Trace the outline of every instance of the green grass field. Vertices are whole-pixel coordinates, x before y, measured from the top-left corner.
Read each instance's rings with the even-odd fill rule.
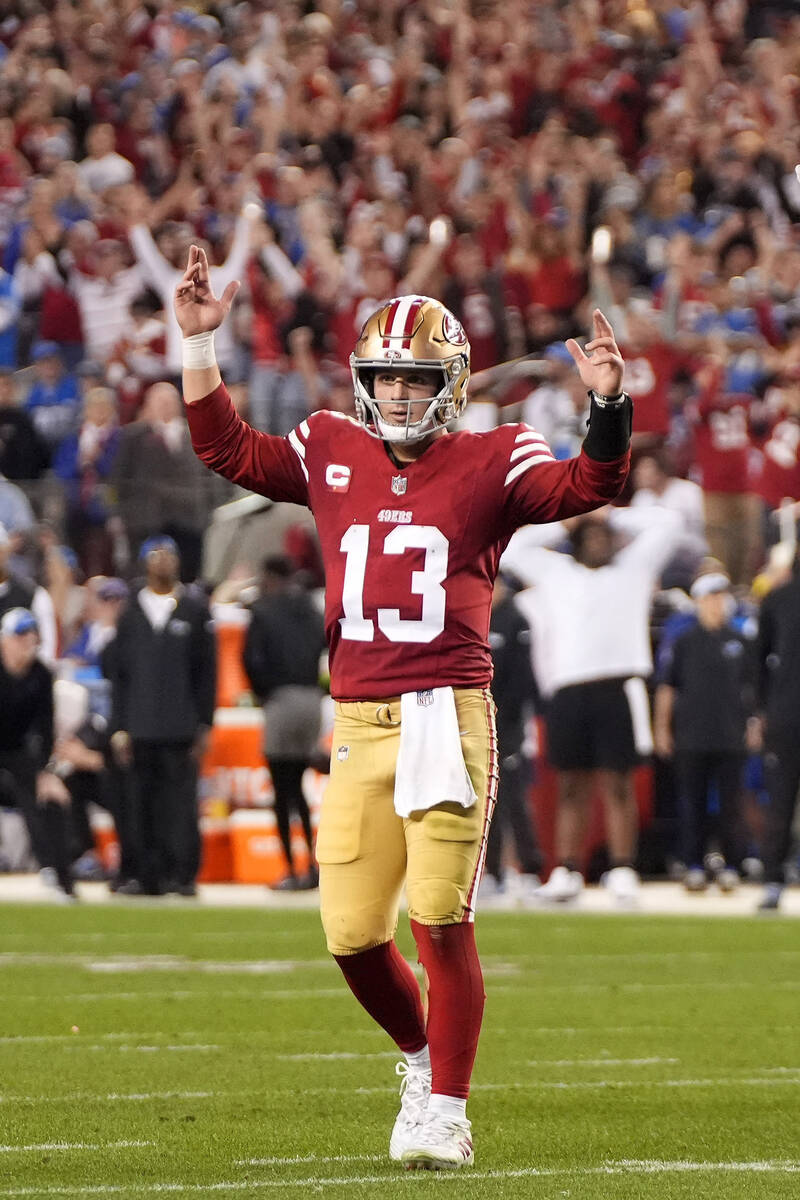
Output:
[[[392,1045],[362,1014],[327,957],[314,912],[201,909],[184,907],[0,907],[0,1197],[290,1196],[402,1197],[432,1194],[462,1198],[637,1197],[800,1197],[800,927],[795,921],[494,913],[481,917],[478,930],[489,999],[470,1108],[476,1140],[476,1166],[455,1174],[406,1173],[388,1162],[386,1150],[397,1102]]]

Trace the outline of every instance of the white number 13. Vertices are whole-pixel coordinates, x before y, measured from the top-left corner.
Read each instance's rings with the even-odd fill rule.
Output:
[[[380,630],[390,641],[409,643],[429,643],[444,630],[446,594],[442,584],[446,577],[449,548],[448,540],[436,526],[396,526],[384,539],[382,554],[400,555],[409,549],[424,549],[425,557],[422,569],[411,572],[411,592],[422,597],[421,616],[416,619],[402,619],[397,608],[378,608],[377,623]],[[363,591],[369,547],[370,526],[357,524],[349,527],[341,540],[340,549],[346,556],[342,598],[344,617],[340,618],[341,636],[347,640],[372,641],[376,633],[372,620],[363,615]]]

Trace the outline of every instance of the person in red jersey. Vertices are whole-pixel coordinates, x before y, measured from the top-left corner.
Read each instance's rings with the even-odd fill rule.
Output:
[[[573,340],[567,344],[592,398],[589,431],[578,457],[557,462],[543,437],[527,425],[509,424],[480,435],[446,429],[466,406],[470,348],[459,322],[436,299],[402,296],[383,304],[364,324],[351,360],[358,420],[330,411],[314,412],[283,439],[254,431],[235,414],[214,358],[213,333],[227,314],[236,287],[213,297],[204,252],[194,247],[174,302],[184,337],[184,398],[195,450],[204,463],[240,484],[275,500],[306,504],[315,514],[326,575],[326,626],[335,714],[329,787],[324,798],[317,844],[322,918],[329,948],[357,999],[403,1051],[401,1108],[392,1132],[389,1157],[409,1167],[458,1168],[475,1160],[466,1103],[484,1006],[483,981],[474,938],[474,910],[496,790],[498,761],[490,683],[492,671],[488,640],[492,587],[501,553],[515,529],[529,522],[551,521],[592,510],[618,495],[628,473],[632,401],[621,391],[623,364],[610,325],[598,309],[585,351]],[[402,885],[427,986],[427,1019],[416,978],[394,941]]]

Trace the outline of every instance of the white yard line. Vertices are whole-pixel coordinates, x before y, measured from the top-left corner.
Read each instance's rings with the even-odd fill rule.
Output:
[[[671,1065],[680,1063],[679,1058],[665,1057],[623,1058],[612,1058],[585,1059],[539,1060],[529,1060],[527,1065],[531,1067],[583,1067],[632,1066]]]
[[[688,1088],[773,1087],[800,1087],[800,1072],[797,1076],[745,1077],[652,1080],[634,1079],[584,1081],[541,1081],[502,1083],[477,1083],[472,1085],[472,1091],[575,1090]],[[57,1095],[0,1094],[0,1104],[143,1102],[154,1100],[181,1100],[218,1099],[256,1095],[270,1097],[299,1094],[295,1088],[272,1089],[239,1089],[232,1091],[166,1091],[119,1093],[101,1093],[79,1092]],[[390,1085],[369,1087],[303,1087],[301,1095],[344,1095],[348,1096],[391,1095]]]
[[[297,1179],[241,1180],[194,1184],[170,1182],[72,1187],[24,1187],[0,1191],[0,1197],[88,1196],[117,1194],[140,1195],[174,1193],[209,1193],[225,1191],[251,1191],[280,1188],[320,1189],[326,1187],[350,1188],[354,1185],[372,1185],[395,1188],[400,1184],[419,1185],[430,1182],[431,1176],[426,1172],[403,1172],[398,1170],[396,1174],[387,1172],[376,1175],[326,1177],[314,1176]],[[594,1166],[563,1168],[540,1168],[530,1167],[492,1171],[465,1171],[443,1172],[435,1176],[436,1183],[455,1182],[463,1186],[472,1182],[521,1178],[562,1178],[596,1176],[630,1176],[655,1174],[712,1173],[721,1171],[733,1174],[794,1174],[800,1172],[800,1162],[773,1160],[746,1162],[707,1162],[647,1160],[622,1160]]]
[[[379,1052],[331,1052],[327,1053],[315,1052],[267,1055],[267,1057],[273,1057],[281,1061],[310,1061],[343,1060],[372,1059],[389,1058],[398,1059],[402,1057],[402,1052],[398,1050]]]
[[[105,1151],[113,1149],[150,1147],[156,1145],[154,1141],[132,1140],[124,1140],[100,1144],[79,1142],[75,1143],[57,1142],[22,1145],[0,1145],[0,1153],[7,1154],[26,1153],[44,1151]]]

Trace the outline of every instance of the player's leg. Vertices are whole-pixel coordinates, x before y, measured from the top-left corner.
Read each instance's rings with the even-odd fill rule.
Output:
[[[555,822],[555,853],[557,862],[548,880],[536,894],[543,901],[564,903],[576,899],[583,887],[583,877],[579,869],[584,849],[590,809],[592,756],[586,725],[587,689],[591,686],[582,684],[562,688],[551,697],[546,711],[547,754],[550,765],[556,769],[558,795]]]
[[[408,852],[407,885],[409,912],[420,961],[425,969],[428,993],[427,1031],[432,1070],[432,1089],[425,1122],[402,1157],[405,1164],[437,1168],[467,1166],[473,1162],[471,1127],[466,1117],[466,1102],[480,1031],[485,1000],[482,974],[474,936],[474,910],[476,894],[485,859],[490,822],[496,796],[498,770],[493,705],[489,692],[456,691],[456,703],[465,763],[478,798],[469,810],[450,803],[413,815],[404,822]]]
[[[639,823],[634,784],[634,769],[653,748],[648,699],[643,679],[632,678],[599,681],[592,686],[592,753],[603,802],[611,868],[604,881],[620,905],[634,904],[638,897],[640,881],[635,869]]]
[[[288,868],[288,880],[294,883],[295,875],[291,843],[290,822],[293,776],[290,761],[272,755],[269,760],[269,765],[273,783],[274,795],[274,812],[279,836]]]
[[[390,1155],[399,1158],[399,1138],[418,1121],[430,1089],[429,1060],[421,995],[416,977],[394,942],[400,894],[406,866],[406,850],[402,819],[395,814],[393,802],[394,771],[399,743],[399,727],[382,725],[376,719],[377,705],[337,703],[332,745],[330,780],[323,799],[317,841],[320,882],[321,913],[328,944],[353,994],[365,1010],[391,1037],[406,1057],[402,1107],[391,1138]]]

